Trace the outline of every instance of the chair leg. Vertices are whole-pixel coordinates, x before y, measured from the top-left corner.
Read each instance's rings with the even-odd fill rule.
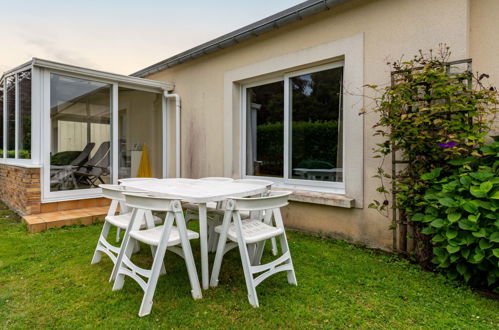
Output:
[[[156,287],[165,255],[168,245],[168,240],[170,235],[170,231],[173,224],[173,215],[169,214],[166,219],[164,224],[165,228],[162,239],[157,247],[152,266],[150,276],[148,280],[142,302],[139,311],[139,316],[141,317],[149,314],[152,308],[153,302],[153,298]]]
[[[232,215],[232,211],[225,211],[224,218],[221,232],[219,236],[217,249],[211,275],[210,286],[215,288],[218,284],[218,278],[224,253],[227,237],[227,232],[231,221]]]
[[[117,262],[115,266],[116,272],[115,281],[112,289],[113,291],[120,290],[123,288],[125,277],[125,275],[119,272],[120,268],[124,267],[122,258],[121,258],[119,263]],[[122,257],[126,257],[130,259],[132,255],[134,246],[135,246],[136,242],[134,239],[129,236],[127,236],[123,242],[124,246],[124,252]],[[114,274],[114,269],[113,272],[112,277]]]
[[[132,253],[136,250],[140,250],[140,245],[138,241],[136,241],[129,243],[129,234],[131,229],[131,225],[130,223],[125,232],[115,264],[108,282],[115,280],[122,262],[122,259],[129,244]],[[140,226],[136,222],[141,223],[139,222],[144,215],[144,212],[134,209],[133,208],[131,216],[133,220],[136,216],[138,221],[134,221],[134,226],[136,227]]]
[[[163,260],[160,272],[160,275],[162,275],[166,274],[166,269],[164,263],[164,262]],[[151,244],[150,248],[151,248],[152,257],[154,258],[157,249],[156,246],[152,246]]]
[[[254,283],[253,276],[251,272],[251,263],[250,258],[247,247],[240,234],[238,234],[238,242],[240,253],[241,260],[243,268],[248,294],[248,299],[251,305],[255,307],[259,307],[259,304],[255,286]]]
[[[148,281],[143,298],[139,311],[139,316],[142,317],[150,314],[152,308],[153,302],[153,298],[163,263],[164,256],[166,251],[166,245],[163,247],[159,247],[156,252],[153,263],[151,271],[151,276]],[[117,277],[115,284],[118,280]]]
[[[99,237],[95,251],[92,259],[91,264],[95,264],[101,261],[102,252],[97,249],[100,244],[100,241],[103,239],[107,239],[109,232],[110,228],[110,224],[106,221],[104,222],[103,228]]]
[[[119,243],[120,239],[121,228],[117,228],[116,235],[116,242]]]
[[[287,275],[288,283],[293,285],[297,285],[297,282],[294,267],[291,256],[291,254],[289,254],[289,258],[287,262],[285,262],[291,265],[291,270],[287,271]],[[284,254],[289,251],[289,248],[287,240],[285,233],[283,233],[283,234],[279,236],[281,246]]]
[[[257,243],[256,242],[256,246],[254,254],[252,259],[252,263],[251,263],[253,266],[260,265],[261,260],[265,246],[266,241],[265,240]]]
[[[279,255],[278,254],[278,250],[275,237],[273,237],[271,238],[272,250],[272,254],[275,256]]]
[[[188,272],[189,279],[191,286],[191,291],[193,299],[198,299],[202,298],[202,293],[197,272],[191,247],[190,242],[187,235],[187,228],[183,216],[183,212],[176,212],[175,216],[176,220],[177,228],[178,228],[181,240],[181,244],[184,254],[184,258]]]

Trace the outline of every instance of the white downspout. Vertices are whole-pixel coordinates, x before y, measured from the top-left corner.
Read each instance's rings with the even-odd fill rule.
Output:
[[[165,90],[164,95],[165,99],[167,100],[171,98],[175,98],[175,106],[176,110],[175,115],[175,176],[180,179],[181,175],[181,134],[180,109],[181,111],[180,96],[177,94],[171,94],[166,91]]]

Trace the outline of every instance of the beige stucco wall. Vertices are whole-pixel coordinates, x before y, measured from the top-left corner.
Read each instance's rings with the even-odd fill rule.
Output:
[[[244,66],[362,33],[364,37],[364,83],[389,84],[389,69],[386,65],[387,61],[399,59],[403,56],[409,58],[420,49],[438,48],[439,43],[445,43],[452,47],[454,60],[469,57],[470,32],[469,15],[477,15],[478,10],[487,11],[482,4],[470,6],[469,0],[377,0],[367,1],[353,0],[332,10],[327,11],[217,52],[152,75],[146,78],[175,83],[175,92],[182,96],[182,176],[189,177],[224,175],[224,73]],[[374,191],[379,182],[372,178],[379,161],[371,158],[372,149],[378,141],[372,137],[371,127],[375,121],[374,116],[366,116],[364,123],[364,208],[348,209],[301,203],[292,203],[285,212],[287,226],[295,228],[325,233],[378,248],[390,249],[392,242],[389,220],[365,206],[379,195]],[[493,70],[494,60],[480,59],[481,67]],[[471,54],[479,52],[480,47],[471,37]],[[487,23],[493,25],[494,15],[488,12]],[[492,5],[497,9],[497,0],[484,0]],[[237,177],[240,171],[234,167],[232,175]],[[364,105],[370,106],[369,98],[364,98]],[[234,127],[234,137],[238,136],[238,127]],[[498,53],[496,48],[489,51],[493,55]],[[174,168],[173,161],[170,165],[171,175]],[[494,42],[483,39],[489,45]],[[496,32],[491,38],[498,37]]]
[[[471,0],[470,7],[470,56],[473,60],[473,68],[475,72],[485,73],[491,75],[486,83],[499,88],[499,1],[495,0]],[[499,135],[499,120],[496,119],[493,130],[495,135]]]

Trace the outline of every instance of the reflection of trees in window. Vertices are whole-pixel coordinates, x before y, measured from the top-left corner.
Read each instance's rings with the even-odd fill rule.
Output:
[[[31,117],[32,113],[31,100],[31,71],[30,70],[22,72],[18,75],[19,95],[20,98],[19,103],[19,111],[20,119],[19,117],[18,138],[19,158],[30,158],[31,150]]]
[[[3,157],[3,114],[3,109],[4,99],[3,88],[4,86],[0,84],[0,157]]]
[[[249,175],[283,176],[283,144],[284,140],[283,135],[284,109],[284,85],[283,81],[272,83],[247,89],[248,94],[247,117],[248,126],[247,133],[247,167]],[[256,146],[252,145],[256,142]]]
[[[343,72],[341,67],[290,78],[292,93],[292,143],[291,147],[292,153],[292,168],[325,169],[341,168],[341,138],[341,85]],[[322,179],[336,181],[342,179],[335,175]]]
[[[7,112],[6,116],[7,126],[6,130],[7,134],[7,158],[15,158],[15,102],[16,104],[15,95],[15,76],[11,76],[6,78],[6,85],[7,107]]]

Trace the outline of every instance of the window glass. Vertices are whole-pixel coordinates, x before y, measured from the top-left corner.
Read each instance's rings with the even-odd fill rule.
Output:
[[[289,178],[322,181],[332,181],[339,182],[343,181],[342,138],[342,107],[341,95],[343,68],[341,67],[298,76],[290,78],[290,159]]]
[[[284,82],[280,81],[246,89],[246,110],[246,175],[261,176],[283,177],[284,169],[283,170],[284,163],[283,159],[284,149]]]
[[[3,84],[0,84],[0,158],[3,158],[3,119],[4,115],[3,111],[4,99],[4,95]]]
[[[118,158],[119,169],[118,178],[125,178],[143,176],[157,177],[158,178],[162,177],[162,94],[154,93],[119,87],[119,105],[118,128],[119,143]]]
[[[31,159],[31,155],[31,92],[31,70],[18,73],[19,99],[19,107],[18,132],[17,130],[18,140],[19,158]]]
[[[110,133],[111,103],[111,85],[98,82],[55,74],[51,74],[50,83],[50,100],[51,166],[50,181],[51,191],[96,188],[99,183],[110,183],[110,166],[111,154]]]
[[[15,76],[11,76],[6,78],[6,85],[7,107],[6,120],[7,128],[6,126],[7,138],[7,158],[15,158],[15,106],[16,102],[15,83]]]

